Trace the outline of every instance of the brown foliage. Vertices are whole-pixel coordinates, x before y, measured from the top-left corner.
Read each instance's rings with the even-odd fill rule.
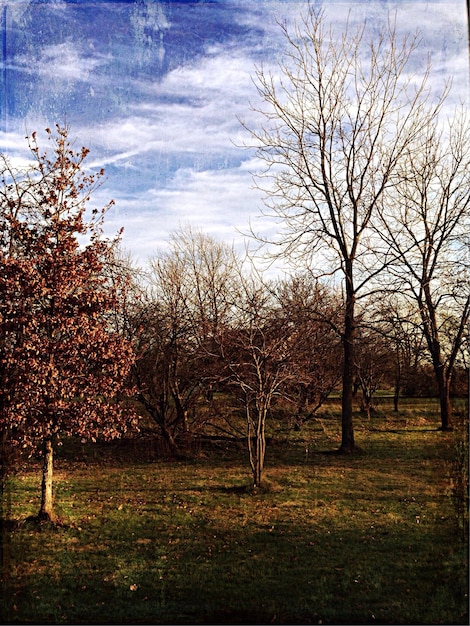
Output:
[[[109,241],[103,238],[103,221],[107,208],[92,211],[90,220],[86,220],[86,206],[103,173],[87,174],[82,164],[88,152],[85,148],[75,153],[67,137],[69,129],[57,126],[55,134],[47,130],[52,147],[51,155],[39,151],[35,133],[28,141],[35,165],[27,171],[16,171],[4,156],[1,163],[0,216],[2,230],[0,245],[0,426],[10,440],[29,445],[46,438],[73,433],[85,438],[112,437],[125,430],[132,417],[124,412],[118,400],[125,392],[125,381],[133,358],[132,347],[110,323],[126,290],[125,279],[115,276],[110,281],[110,269],[117,240]]]

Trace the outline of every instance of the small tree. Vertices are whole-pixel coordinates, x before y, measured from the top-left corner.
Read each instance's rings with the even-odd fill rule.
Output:
[[[0,288],[1,294],[0,323],[1,335],[0,372],[5,385],[2,391],[1,426],[4,436],[15,442],[31,445],[41,441],[43,452],[42,494],[39,518],[51,520],[55,518],[52,493],[54,443],[58,437],[75,434],[85,439],[110,438],[121,434],[132,420],[132,414],[124,411],[119,401],[126,388],[126,379],[133,358],[132,347],[113,327],[112,320],[126,285],[116,276],[109,280],[116,241],[108,241],[101,236],[106,209],[94,211],[86,222],[86,206],[103,173],[88,175],[82,166],[89,150],[74,151],[68,139],[68,128],[57,126],[55,134],[47,130],[53,154],[40,153],[34,132],[28,142],[34,163],[27,171],[13,170],[6,157],[2,157],[2,188],[0,192],[0,209],[4,230],[0,254]]]
[[[381,384],[391,378],[390,374],[393,370],[393,352],[389,341],[381,334],[372,329],[365,327],[358,328],[358,346],[356,352],[356,384],[360,388],[361,392],[360,410],[370,419],[371,413],[374,407],[374,395]]]
[[[218,341],[228,380],[235,394],[243,405],[246,417],[248,450],[254,488],[261,486],[264,470],[266,446],[266,424],[274,398],[282,393],[284,386],[291,376],[290,347],[290,336],[291,330],[283,315],[274,291],[255,275],[241,277],[240,288],[233,302],[233,317],[230,325],[219,330]]]

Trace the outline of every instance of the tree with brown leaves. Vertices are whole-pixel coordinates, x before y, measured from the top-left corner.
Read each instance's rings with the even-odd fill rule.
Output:
[[[113,316],[126,289],[121,276],[110,276],[117,240],[106,240],[103,235],[103,222],[107,207],[101,210],[93,209],[87,220],[87,204],[103,173],[87,174],[83,163],[89,151],[84,148],[75,153],[68,138],[68,128],[57,126],[55,133],[46,129],[52,148],[50,152],[40,153],[35,133],[27,140],[35,164],[23,171],[13,168],[5,156],[1,156],[0,218],[2,222],[0,249],[0,424],[4,441],[30,446],[43,444],[42,497],[38,518],[55,521],[52,487],[54,443],[61,437],[75,434],[85,439],[112,438],[126,430],[134,416],[122,409],[120,400],[126,391],[125,383],[133,358],[132,347],[113,326]]]

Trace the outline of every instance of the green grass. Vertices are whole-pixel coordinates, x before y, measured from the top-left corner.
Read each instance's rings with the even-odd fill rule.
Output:
[[[268,448],[265,487],[254,494],[249,488],[250,474],[244,449],[227,445],[201,450],[199,456],[187,462],[141,461],[114,448],[104,464],[95,449],[83,448],[80,461],[65,450],[57,464],[55,488],[57,511],[64,521],[63,527],[35,526],[23,520],[39,510],[39,465],[32,466],[9,480],[10,518],[21,522],[4,530],[4,573],[2,623],[250,623],[305,623],[468,624],[467,504],[462,508],[463,437],[459,432],[436,432],[436,413],[406,406],[396,417],[380,411],[369,421],[356,418],[356,437],[362,453],[350,457],[328,453],[337,447],[339,434],[338,419],[327,413],[310,424],[308,429]]]

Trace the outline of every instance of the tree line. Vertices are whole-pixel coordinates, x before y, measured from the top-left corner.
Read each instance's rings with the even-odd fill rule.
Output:
[[[452,428],[451,391],[454,372],[468,369],[468,339],[465,334],[470,306],[467,255],[470,176],[470,129],[463,110],[443,119],[448,87],[436,98],[427,88],[428,72],[417,78],[409,70],[416,39],[398,40],[393,22],[370,41],[365,41],[365,27],[338,34],[326,29],[324,15],[312,9],[293,31],[284,30],[287,53],[277,75],[259,69],[255,75],[265,124],[250,131],[257,154],[267,164],[257,183],[266,190],[266,212],[281,224],[275,241],[254,238],[294,264],[292,274],[268,280],[249,258],[241,258],[231,247],[187,226],[173,233],[167,249],[157,255],[140,271],[120,253],[119,240],[104,237],[103,226],[107,209],[87,208],[104,172],[89,174],[84,165],[88,150],[74,151],[67,126],[47,131],[51,149],[41,152],[34,133],[28,139],[33,165],[23,170],[13,167],[7,155],[1,155],[0,221],[0,418],[3,472],[9,445],[43,445],[44,466],[40,518],[53,519],[52,481],[54,445],[58,438],[74,434],[85,439],[112,438],[138,426],[144,416],[155,423],[174,455],[185,438],[197,436],[214,416],[226,419],[218,401],[222,393],[243,410],[253,484],[261,483],[264,466],[267,418],[280,398],[291,406],[292,427],[301,428],[335,391],[342,401],[342,453],[354,453],[353,401],[356,394],[366,414],[373,410],[375,391],[386,387],[393,393],[396,411],[402,391],[413,392],[431,372],[440,404],[442,430]]]

